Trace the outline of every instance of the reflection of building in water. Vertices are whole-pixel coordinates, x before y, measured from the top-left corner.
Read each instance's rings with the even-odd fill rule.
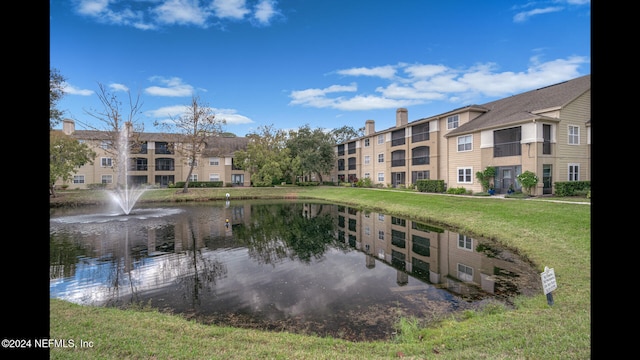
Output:
[[[511,282],[519,274],[528,272],[524,265],[509,258],[503,259],[499,256],[490,257],[485,250],[492,248],[491,242],[473,238],[451,231],[421,223],[375,212],[360,211],[344,206],[337,206],[337,239],[367,254],[365,260],[367,269],[375,267],[375,258],[398,269],[398,285],[407,284],[407,273],[431,284],[437,284],[455,293],[463,295],[471,295],[480,289],[491,294],[505,290],[515,290]]]

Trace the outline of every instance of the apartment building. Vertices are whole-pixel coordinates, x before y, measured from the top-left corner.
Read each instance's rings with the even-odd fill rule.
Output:
[[[482,191],[482,187],[474,174],[488,167],[495,167],[497,171],[493,184],[497,193],[506,193],[510,187],[520,189],[516,176],[527,170],[536,174],[540,181],[533,194],[553,194],[553,182],[591,180],[591,74],[480,105],[470,105],[427,118],[422,118],[409,122],[407,108],[396,109],[396,123],[394,127],[376,132],[374,120],[366,120],[364,136],[336,145],[337,160],[336,179],[352,182],[362,178],[371,178],[374,185],[395,187],[409,187],[422,179],[444,180],[448,188],[463,187],[474,192]]]
[[[127,170],[129,183],[151,185],[166,187],[177,182],[186,181],[189,171],[190,163],[175,150],[181,138],[175,134],[141,132],[135,135],[135,141],[138,145],[132,147]],[[190,181],[222,181],[225,185],[230,184],[234,186],[250,186],[250,174],[235,167],[233,161],[233,153],[238,150],[247,148],[248,139],[244,137],[224,137],[216,136],[209,139],[191,175]],[[116,183],[116,162],[113,151],[113,141],[108,132],[91,130],[75,130],[75,121],[65,118],[61,132],[89,145],[97,154],[93,164],[86,164],[78,169],[69,185],[70,189],[86,189],[92,184],[106,184],[107,189]],[[56,186],[64,185],[61,180]]]

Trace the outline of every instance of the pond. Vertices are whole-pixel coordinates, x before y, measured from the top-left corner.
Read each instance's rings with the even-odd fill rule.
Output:
[[[514,296],[541,293],[540,275],[530,263],[492,241],[471,237],[431,225],[389,215],[337,205],[289,201],[254,201],[179,204],[139,204],[128,216],[99,207],[52,209],[50,217],[50,297],[85,305],[123,307],[148,306],[203,323],[332,337],[355,341],[387,340],[393,338],[396,323],[401,317],[416,318],[425,326],[466,310],[478,309],[488,302],[498,301],[509,307]]]

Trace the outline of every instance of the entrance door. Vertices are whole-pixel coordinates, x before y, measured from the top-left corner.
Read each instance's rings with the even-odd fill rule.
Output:
[[[543,173],[542,177],[543,187],[543,194],[552,194],[552,183],[553,185],[552,178],[552,165],[550,164],[543,164]]]
[[[243,185],[244,181],[244,175],[242,174],[232,174],[231,179],[233,185]]]
[[[396,173],[392,173],[392,186],[394,187],[398,187],[398,185],[403,184],[405,184],[405,173],[403,172],[394,172]]]
[[[511,168],[504,168],[502,169],[501,170],[501,184],[500,193],[507,193],[510,187],[514,187],[512,188],[515,189],[515,186],[513,176],[513,169]]]

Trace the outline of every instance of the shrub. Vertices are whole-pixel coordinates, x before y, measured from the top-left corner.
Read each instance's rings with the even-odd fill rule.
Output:
[[[531,195],[532,189],[537,185],[538,181],[538,177],[532,172],[527,170],[517,176],[517,180],[519,181],[523,188],[525,188],[528,194]]]
[[[467,193],[467,189],[463,187],[458,187],[454,188],[448,188],[446,192],[448,194],[459,194],[457,195],[465,194]]]

